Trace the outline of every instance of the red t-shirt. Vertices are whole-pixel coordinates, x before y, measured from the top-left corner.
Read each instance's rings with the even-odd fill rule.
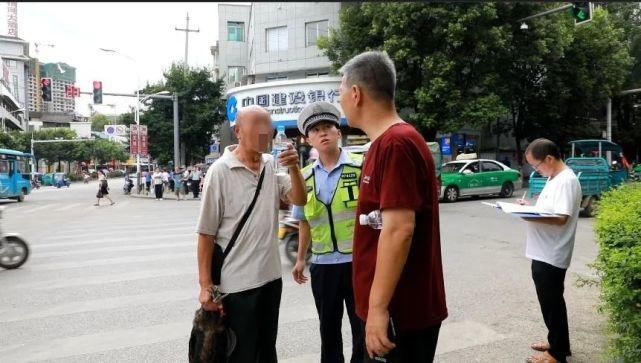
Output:
[[[378,209],[383,210],[393,208],[411,209],[416,212],[416,224],[408,258],[389,306],[389,312],[399,330],[418,330],[439,324],[447,317],[440,243],[439,214],[438,198],[436,192],[436,177],[433,159],[424,139],[409,123],[399,123],[393,125],[375,140],[370,147],[363,164],[357,211],[357,222],[355,228],[353,250],[353,282],[357,315],[366,322],[371,288],[373,282],[376,263],[378,242],[380,231],[368,226],[361,226],[358,222],[358,216]]]

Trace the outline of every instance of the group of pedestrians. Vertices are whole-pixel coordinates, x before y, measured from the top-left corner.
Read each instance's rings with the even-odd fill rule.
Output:
[[[178,168],[174,171],[169,171],[165,169],[156,168],[153,172],[144,171],[142,175],[145,181],[145,193],[149,194],[153,185],[155,200],[163,200],[164,193],[168,191],[174,193],[177,201],[185,199],[187,194],[191,191],[194,199],[198,198],[203,178],[201,168],[196,166],[187,168]]]
[[[226,148],[221,158],[211,166],[205,177],[198,227],[199,300],[205,310],[220,312],[236,337],[236,345],[229,358],[229,362],[277,362],[276,343],[281,294],[283,285],[277,235],[279,204],[283,201],[294,204],[293,216],[300,220],[298,260],[292,272],[295,281],[302,284],[309,280],[304,274],[307,246],[312,245],[311,286],[320,322],[321,362],[344,362],[341,325],[345,306],[352,332],[352,362],[430,362],[434,359],[441,323],[447,316],[440,238],[439,209],[434,162],[423,137],[397,114],[394,103],[396,79],[394,64],[385,52],[365,52],[348,61],[341,70],[340,103],[350,126],[363,130],[372,142],[366,157],[349,153],[338,147],[340,112],[332,105],[323,101],[308,105],[299,116],[298,129],[320,153],[317,160],[301,170],[297,153],[292,147],[278,154],[278,163],[288,169],[288,175],[277,173],[272,155],[266,153],[273,130],[269,112],[260,106],[249,106],[238,110],[234,130],[240,143]],[[580,188],[573,173],[561,162],[557,147],[548,140],[537,140],[526,150],[526,159],[536,170],[550,178],[536,204],[555,212],[556,217],[527,219],[527,257],[532,259],[532,273],[548,333],[548,341],[533,344],[532,348],[544,353],[527,358],[529,362],[542,363],[564,362],[570,351],[563,287],[565,275],[572,253]],[[212,301],[213,289],[226,294],[224,300]]]

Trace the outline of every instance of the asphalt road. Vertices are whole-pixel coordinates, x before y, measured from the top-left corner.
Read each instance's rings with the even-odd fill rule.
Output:
[[[74,184],[68,189],[42,188],[27,197],[24,204],[6,200],[2,224],[4,231],[21,233],[30,243],[33,252],[30,259],[20,270],[0,271],[0,362],[46,361],[51,362],[186,362],[188,338],[197,301],[196,237],[194,230],[200,202],[133,198],[122,195],[122,181],[110,181],[115,206],[94,207],[97,184]],[[530,343],[545,338],[546,333],[530,275],[530,262],[524,256],[524,222],[481,204],[479,200],[467,200],[452,204],[441,204],[442,242],[449,316],[442,326],[436,362],[521,362],[531,354]],[[593,273],[587,265],[597,256],[591,219],[580,219],[573,261],[566,279],[566,299],[568,304],[573,356],[571,362],[600,362],[604,341],[604,319],[596,311],[599,291],[594,287],[576,287],[577,277],[592,277]],[[318,362],[320,346],[317,317],[309,284],[300,286],[292,281],[289,264],[282,258],[284,285],[279,326],[278,353],[281,362]],[[345,351],[349,352],[350,333],[346,318],[343,329]]]

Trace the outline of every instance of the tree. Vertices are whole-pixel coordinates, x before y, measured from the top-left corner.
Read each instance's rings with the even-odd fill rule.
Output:
[[[61,161],[71,161],[74,147],[75,147],[73,143],[69,143],[61,142],[57,143],[38,143],[34,144],[34,156],[37,162],[41,159],[45,159],[49,169],[55,162],[58,162],[57,172],[61,170]],[[54,140],[56,139],[65,140],[73,139],[77,136],[75,131],[68,128],[43,128],[33,133],[33,140]]]
[[[153,85],[147,86],[144,91],[145,94],[153,94],[161,91],[178,92],[179,98],[180,140],[185,146],[185,162],[194,163],[202,161],[208,152],[208,148],[215,125],[221,124],[224,120],[222,95],[223,85],[222,81],[212,81],[210,71],[205,68],[191,69],[185,69],[183,65],[172,64],[170,68],[164,73],[164,80]],[[141,124],[148,125],[149,142],[151,155],[157,159],[160,164],[165,164],[173,159],[173,105],[170,100],[152,99],[149,107],[140,117]]]
[[[90,117],[91,127],[92,131],[100,132],[104,132],[104,126],[107,125],[113,124],[113,119],[111,119],[107,116],[103,114],[97,113]]]
[[[321,40],[319,45],[333,63],[335,71],[353,56],[363,51],[372,49],[385,50],[395,62],[397,74],[397,107],[403,117],[417,126],[428,140],[434,139],[437,131],[453,132],[466,124],[477,126],[486,125],[505,113],[505,109],[493,86],[496,79],[493,62],[497,53],[505,46],[506,38],[502,23],[498,17],[495,4],[487,3],[471,4],[380,3],[348,4],[341,9],[339,29],[332,29],[329,38]]]

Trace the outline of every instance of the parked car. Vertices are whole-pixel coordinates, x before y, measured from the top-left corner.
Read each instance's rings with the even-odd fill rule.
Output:
[[[512,169],[499,161],[488,159],[475,159],[473,160],[462,160],[454,161],[443,164],[441,171],[441,178],[440,199],[449,202],[456,202],[460,197],[467,196],[496,195],[507,198],[513,196],[514,190],[522,187],[522,177],[519,171]]]

